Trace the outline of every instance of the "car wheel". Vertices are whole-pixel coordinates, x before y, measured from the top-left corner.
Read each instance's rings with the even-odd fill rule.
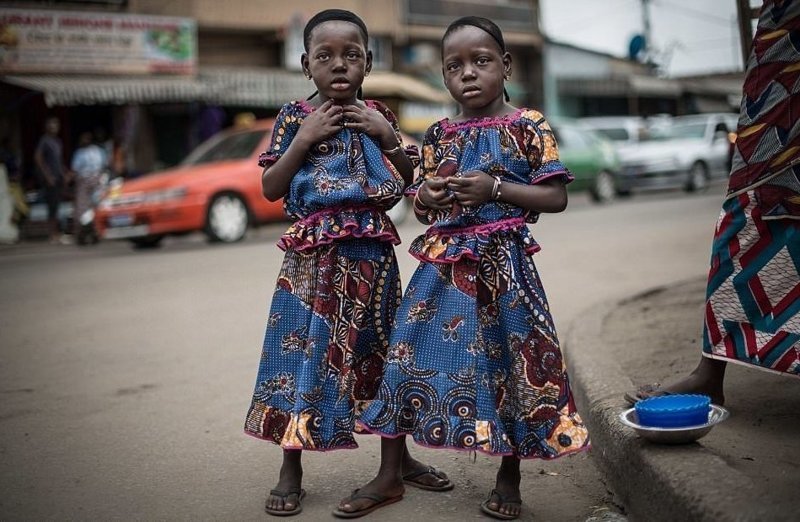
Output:
[[[142,237],[130,238],[129,240],[136,249],[151,249],[160,247],[161,243],[164,238],[164,235],[149,235]]]
[[[689,171],[686,189],[687,192],[697,192],[705,190],[708,186],[709,182],[708,177],[708,171],[705,165],[701,162],[697,162],[692,165]]]
[[[408,199],[404,197],[393,207],[386,213],[396,227],[400,225],[406,220],[409,212],[409,205]]]
[[[242,239],[246,233],[249,222],[249,211],[243,200],[235,194],[219,194],[213,198],[208,208],[205,232],[210,241],[229,243],[236,242]]]
[[[609,171],[601,171],[595,179],[590,191],[590,195],[595,202],[602,203],[607,203],[613,200],[617,193],[616,184],[614,177]]]

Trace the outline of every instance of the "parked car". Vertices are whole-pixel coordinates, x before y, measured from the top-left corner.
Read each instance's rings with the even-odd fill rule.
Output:
[[[676,117],[667,125],[650,131],[648,139],[640,142],[635,146],[620,148],[619,153],[622,164],[621,175],[618,180],[618,186],[621,192],[648,189],[679,188],[689,191],[703,190],[712,179],[727,178],[730,167],[730,147],[731,131],[735,131],[738,115],[731,113],[708,114]]]
[[[203,231],[211,241],[230,243],[243,238],[249,226],[266,222],[286,219],[281,201],[270,202],[263,197],[257,163],[259,154],[267,148],[274,120],[259,120],[248,128],[224,130],[200,145],[177,167],[125,181],[111,188],[99,207],[97,213],[97,225],[100,236],[105,239],[126,239],[141,247],[156,247],[166,235]],[[409,203],[404,200],[389,213],[397,225],[408,215]],[[413,139],[404,135],[404,140],[417,144]]]
[[[616,147],[628,145],[635,145],[647,138],[648,128],[648,123],[644,118],[636,116],[606,116],[601,117],[585,117],[578,120],[581,124],[593,129],[613,142]]]
[[[620,167],[620,162],[611,143],[595,131],[575,121],[569,120],[554,119],[549,121],[558,143],[560,159],[576,178],[569,186],[570,190],[588,190],[593,200],[597,202],[609,202],[615,198],[617,190],[617,179]]]

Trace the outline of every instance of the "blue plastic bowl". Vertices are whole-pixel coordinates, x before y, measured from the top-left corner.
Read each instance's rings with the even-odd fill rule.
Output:
[[[708,423],[710,408],[710,397],[705,395],[689,394],[674,394],[649,398],[636,402],[635,409],[639,423],[644,426],[668,428],[675,428],[702,425]]]

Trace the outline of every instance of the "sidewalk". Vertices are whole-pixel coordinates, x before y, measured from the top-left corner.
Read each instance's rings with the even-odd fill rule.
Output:
[[[800,439],[796,430],[800,423],[800,379],[728,364],[725,388],[726,404],[732,416],[696,443],[678,446],[657,445],[644,440],[618,421],[619,413],[629,407],[623,398],[624,392],[638,385],[650,382],[670,382],[692,370],[700,357],[705,285],[705,277],[663,288],[655,289],[622,301],[592,308],[569,331],[565,344],[566,357],[580,412],[590,428],[595,461],[607,477],[618,501],[624,506],[631,521],[762,521],[797,520],[797,493],[800,482]]]

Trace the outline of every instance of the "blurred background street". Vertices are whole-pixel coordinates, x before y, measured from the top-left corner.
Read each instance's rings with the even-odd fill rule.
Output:
[[[282,256],[275,244],[288,225],[281,203],[263,199],[257,160],[269,142],[275,115],[284,103],[309,96],[314,89],[300,71],[303,26],[315,12],[332,6],[324,1],[89,0],[0,2],[0,329],[0,520],[264,520],[263,501],[277,477],[282,452],[275,446],[242,435],[242,426],[255,379],[265,321]],[[375,68],[363,85],[365,98],[380,99],[397,115],[404,142],[418,145],[429,125],[457,110],[442,83],[439,42],[447,24],[467,14],[490,17],[502,28],[514,69],[506,87],[514,105],[541,109],[554,129],[563,162],[575,176],[566,213],[543,216],[531,230],[544,250],[535,256],[562,340],[593,306],[707,274],[710,244],[735,149],[737,119],[756,0],[615,0],[610,2],[542,0],[346,0],[335,6],[357,12],[368,25]],[[523,462],[524,519],[558,521],[622,520],[625,510],[588,452],[551,463]],[[409,489],[404,502],[382,509],[376,520],[481,520],[478,505],[494,483],[496,459],[411,447],[414,454],[447,472],[458,486],[444,495]],[[373,475],[379,460],[379,438],[361,435],[359,451],[304,455],[306,499],[299,520],[326,520],[339,499]],[[397,251],[405,283],[416,265],[405,249],[423,230],[405,201],[390,213],[404,241]],[[83,177],[73,159],[88,151],[102,154],[102,170]]]

